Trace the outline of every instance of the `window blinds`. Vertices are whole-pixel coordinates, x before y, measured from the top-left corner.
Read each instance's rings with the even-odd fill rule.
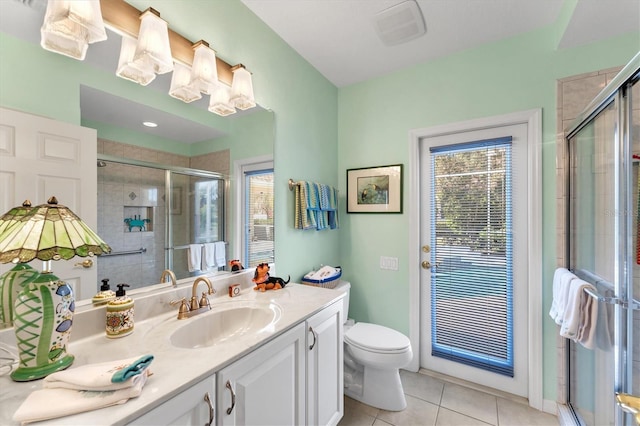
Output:
[[[431,148],[431,263],[436,266],[431,269],[431,319],[432,355],[513,377],[513,373],[512,248],[511,137],[500,138]]]
[[[273,169],[245,172],[245,210],[247,217],[245,217],[246,231],[245,238],[246,244],[245,251],[246,267],[253,267],[261,263],[269,263],[274,261],[274,214],[273,203],[274,198]]]

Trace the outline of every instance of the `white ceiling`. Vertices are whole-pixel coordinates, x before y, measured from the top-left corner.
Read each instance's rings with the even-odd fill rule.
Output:
[[[564,0],[417,0],[426,24],[426,34],[404,44],[387,47],[377,37],[373,22],[374,14],[406,0],[240,0],[248,7],[286,42],[336,86],[341,87],[360,82],[420,63],[530,31],[556,23],[563,7]],[[640,0],[578,0],[557,48],[569,48],[633,31],[640,31]]]

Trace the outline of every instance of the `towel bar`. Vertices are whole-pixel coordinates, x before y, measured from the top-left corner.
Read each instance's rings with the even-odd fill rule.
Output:
[[[122,255],[126,255],[139,254],[146,253],[146,248],[141,248],[137,250],[126,251],[114,252],[102,254],[100,257],[117,256]]]
[[[634,310],[640,310],[640,303],[634,299],[630,301],[626,301],[622,299],[615,297],[606,297],[601,295],[589,288],[584,288],[584,291],[591,297],[595,299],[599,302],[601,302],[610,304],[619,305],[624,308]]]

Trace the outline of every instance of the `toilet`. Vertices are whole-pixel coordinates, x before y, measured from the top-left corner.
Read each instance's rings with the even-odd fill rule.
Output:
[[[355,323],[351,320],[347,320],[349,307],[350,283],[342,281],[333,289],[345,292],[344,305],[345,314],[344,335],[344,394],[367,405],[390,411],[401,411],[407,406],[399,373],[399,369],[409,364],[413,356],[410,341],[405,335],[387,327],[368,323]]]

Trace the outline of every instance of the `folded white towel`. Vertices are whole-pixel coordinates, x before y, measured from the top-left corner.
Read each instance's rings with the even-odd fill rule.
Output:
[[[214,243],[204,243],[202,250],[202,270],[205,271],[215,268],[217,266],[216,261],[215,252],[216,254],[216,247]]]
[[[101,363],[89,364],[53,373],[43,379],[43,388],[63,388],[76,390],[99,391],[109,391],[122,389],[136,386],[139,381],[145,380],[146,374],[142,374],[147,368],[153,359],[152,355],[148,355]]]
[[[107,391],[98,391],[76,390],[61,388],[47,388],[35,391],[30,394],[16,411],[13,416],[13,420],[22,423],[28,423],[56,418],[124,403],[129,399],[140,395],[147,378],[146,370],[136,382],[135,385],[117,390]]]
[[[215,259],[216,267],[220,268],[221,267],[225,267],[226,265],[226,247],[225,242],[221,241],[212,244],[216,245],[215,246]]]
[[[560,335],[576,341],[581,323],[586,318],[584,310],[587,306],[587,299],[591,297],[584,292],[584,288],[589,287],[596,289],[592,285],[581,279],[575,277],[571,282],[567,298],[566,308],[565,308],[560,331]]]
[[[188,271],[191,272],[199,271],[201,267],[202,249],[202,244],[190,244],[188,250],[187,248],[188,254]]]

